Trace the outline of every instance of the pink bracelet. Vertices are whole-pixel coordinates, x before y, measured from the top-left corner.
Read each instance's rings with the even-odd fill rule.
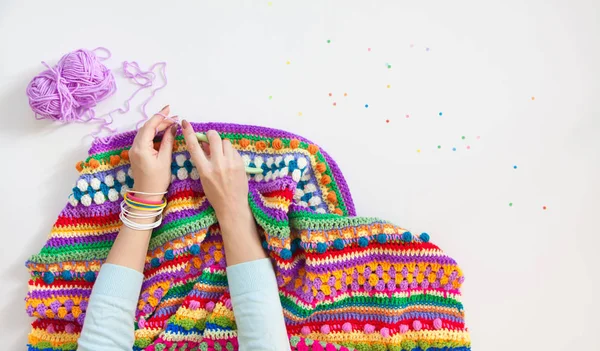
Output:
[[[143,204],[154,205],[162,205],[163,203],[163,201],[155,201],[144,199],[139,198],[135,196],[131,195],[131,193],[130,193],[126,196],[133,201]]]

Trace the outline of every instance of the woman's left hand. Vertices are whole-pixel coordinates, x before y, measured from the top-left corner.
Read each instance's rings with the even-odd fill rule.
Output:
[[[133,191],[152,193],[162,193],[166,191],[170,183],[171,177],[171,164],[173,143],[175,135],[177,131],[177,126],[173,120],[165,117],[169,115],[170,110],[169,106],[165,106],[161,111],[146,122],[143,127],[139,130],[129,151],[129,155],[134,183]],[[170,127],[170,129],[165,132],[161,142],[159,150],[155,150],[153,139],[157,133],[165,130]],[[138,195],[153,200],[161,200],[164,195],[154,195],[152,196],[140,194]]]

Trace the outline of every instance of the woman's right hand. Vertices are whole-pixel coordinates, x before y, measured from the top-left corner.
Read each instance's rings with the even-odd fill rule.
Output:
[[[191,124],[183,119],[182,126],[188,151],[200,175],[200,179],[206,196],[214,209],[220,221],[229,218],[234,217],[249,211],[248,198],[248,182],[245,170],[245,165],[239,153],[233,147],[229,140],[223,140],[215,130],[209,130],[206,134],[209,144],[199,142]]]

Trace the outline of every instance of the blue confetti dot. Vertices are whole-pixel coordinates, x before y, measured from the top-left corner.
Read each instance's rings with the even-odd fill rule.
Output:
[[[292,252],[288,249],[284,249],[286,248],[282,249],[280,253],[280,257],[285,260],[289,260],[292,256]]]
[[[513,168],[516,169],[517,169],[517,165],[514,165]]]
[[[344,243],[342,239],[338,238],[339,239],[335,239],[333,244],[336,249],[341,250],[345,247]]]
[[[452,151],[456,151],[456,148],[454,147],[453,146]]]
[[[156,257],[151,260],[151,266],[155,268],[160,266],[160,260]]]
[[[327,249],[327,247],[325,243],[318,243],[317,246],[317,252],[320,253],[324,253]]]
[[[365,108],[368,108],[370,106],[367,104],[365,104]]]
[[[170,260],[174,259],[174,254],[172,250],[170,249],[165,251],[165,255],[164,256],[166,260]]]
[[[442,112],[439,112],[439,116],[442,116]]]
[[[195,244],[190,247],[190,251],[193,255],[197,255],[200,251],[200,249],[199,245]]]
[[[69,281],[73,279],[72,274],[70,271],[63,271],[62,274],[61,273],[63,279]]]
[[[421,233],[419,237],[420,237],[420,239],[424,242],[429,242],[430,238],[429,234],[424,232],[422,233]]]
[[[90,271],[89,271],[85,273],[84,278],[86,281],[90,282],[94,282],[96,280],[96,276],[94,272]]]
[[[49,272],[45,272],[43,275],[43,279],[46,284],[50,284],[54,281],[55,277],[54,277],[53,273]]]
[[[411,233],[407,231],[402,234],[402,240],[406,242],[408,242],[412,241],[412,233]]]
[[[364,237],[360,237],[362,238],[359,238],[358,242],[361,247],[367,247],[369,242],[368,243],[368,239]]]

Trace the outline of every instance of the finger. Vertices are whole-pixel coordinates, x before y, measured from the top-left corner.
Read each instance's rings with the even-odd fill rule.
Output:
[[[143,126],[138,132],[136,139],[139,142],[145,143],[146,142],[151,142],[155,135],[157,129],[161,122],[165,121],[165,117],[170,111],[168,104],[157,114],[156,114],[146,122]]]
[[[207,156],[208,157],[210,157],[210,149],[209,144],[205,142],[201,142],[201,146],[203,150]]]
[[[223,156],[223,149],[222,142],[221,138],[217,132],[213,130],[209,130],[206,134],[207,138],[208,138],[211,154],[211,159],[218,160],[222,158]]]
[[[229,139],[224,139],[222,143],[223,153],[223,154],[226,159],[231,159],[233,156],[235,151]]]
[[[169,118],[162,121],[155,130],[155,134],[157,134],[167,129],[172,126],[175,122],[174,118],[178,117],[176,116]]]
[[[177,130],[177,125],[173,124],[170,129],[166,131],[161,142],[158,156],[159,158],[168,162],[171,159],[173,147],[173,141],[175,137]]]
[[[182,124],[182,130],[186,144],[187,149],[190,155],[196,166],[200,170],[208,165],[208,161],[206,156],[203,151],[198,141],[193,128],[190,123],[183,119]]]

